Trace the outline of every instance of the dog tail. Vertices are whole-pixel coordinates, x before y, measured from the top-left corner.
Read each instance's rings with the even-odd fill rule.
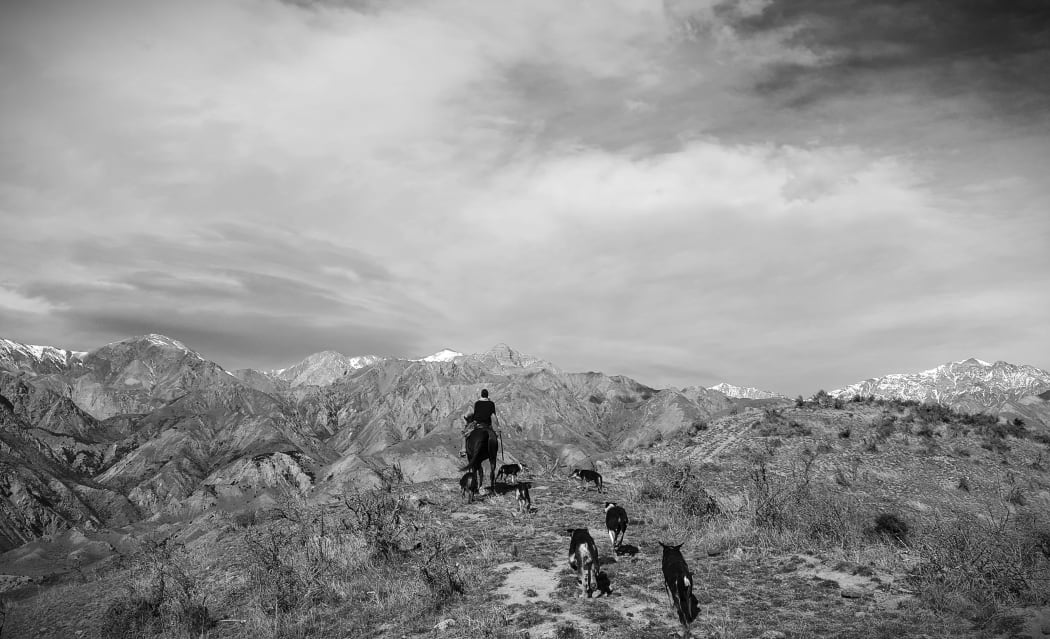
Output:
[[[678,578],[674,584],[673,595],[680,620],[684,625],[690,623],[697,618],[699,611],[699,605],[697,600],[692,591],[692,577],[688,572]]]

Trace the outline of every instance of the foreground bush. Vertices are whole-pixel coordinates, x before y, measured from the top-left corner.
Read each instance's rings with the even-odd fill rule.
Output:
[[[131,576],[123,596],[113,601],[104,612],[99,635],[105,639],[134,639],[157,635],[197,637],[214,624],[204,603],[194,559],[180,543],[168,538],[159,540],[146,540],[131,559]]]
[[[989,622],[1004,608],[1020,605],[1045,605],[1050,602],[1050,520],[1030,514],[1018,516],[1005,512],[996,521],[969,515],[961,515],[935,523],[926,532],[916,544],[923,560],[911,575],[925,601],[936,610],[946,610],[967,616],[979,625]]]

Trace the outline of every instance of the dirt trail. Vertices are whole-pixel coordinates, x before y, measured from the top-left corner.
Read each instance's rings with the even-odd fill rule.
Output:
[[[498,564],[502,579],[494,595],[507,610],[510,636],[542,639],[564,636],[652,639],[675,636],[681,628],[664,592],[660,563],[661,551],[656,542],[672,533],[659,527],[644,505],[630,504],[630,491],[620,484],[617,472],[607,473],[605,493],[562,479],[532,478],[533,512],[518,516],[513,493],[486,496],[481,502],[456,508],[458,520],[468,513],[492,544],[511,550],[512,560]],[[820,556],[771,554],[757,549],[709,556],[699,548],[686,546],[683,550],[696,581],[694,591],[700,603],[700,615],[693,625],[693,636],[759,637],[768,630],[782,630],[790,637],[821,636],[869,636],[874,615],[888,636],[922,636],[907,634],[912,622],[902,620],[914,602],[897,587],[892,576],[873,573],[864,566],[836,563]],[[599,549],[600,582],[607,590],[591,598],[581,598],[575,574],[568,566],[568,528],[588,527]],[[616,554],[605,535],[603,502],[613,500],[625,506],[632,520],[623,543],[634,554]],[[713,454],[736,441],[735,436],[754,416],[732,416],[725,438],[713,440],[705,455]],[[969,636],[952,631],[943,636]]]

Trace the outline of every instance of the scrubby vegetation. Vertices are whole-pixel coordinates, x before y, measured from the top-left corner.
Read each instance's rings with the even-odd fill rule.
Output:
[[[724,418],[739,426],[739,443],[719,456],[703,454],[706,439],[725,427],[718,420],[588,466],[605,474],[606,494],[569,481],[567,466],[556,458],[532,464],[534,514],[514,515],[513,493],[489,496],[474,505],[462,504],[453,481],[408,485],[397,468],[385,473],[382,486],[315,503],[289,491],[271,508],[217,516],[206,525],[178,527],[151,537],[99,581],[112,584],[98,626],[102,637],[316,638],[431,636],[451,639],[549,637],[664,638],[675,626],[660,583],[657,541],[681,543],[696,578],[701,609],[697,635],[744,639],[778,627],[786,637],[1008,637],[1019,632],[1023,609],[1050,605],[1050,480],[1045,471],[1047,447],[1024,423],[1005,423],[920,404],[859,398],[840,405],[823,397],[794,406],[741,410]],[[576,601],[577,587],[565,564],[564,528],[588,524],[599,543],[603,574],[614,596]],[[625,506],[632,520],[625,539],[631,553],[614,553],[603,538],[601,502],[608,499]]]

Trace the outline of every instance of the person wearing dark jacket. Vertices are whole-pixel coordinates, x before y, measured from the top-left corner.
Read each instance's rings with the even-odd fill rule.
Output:
[[[494,424],[496,410],[494,402],[490,399],[487,389],[482,389],[481,394],[481,398],[475,402],[472,414],[472,420],[482,426],[492,428]]]

